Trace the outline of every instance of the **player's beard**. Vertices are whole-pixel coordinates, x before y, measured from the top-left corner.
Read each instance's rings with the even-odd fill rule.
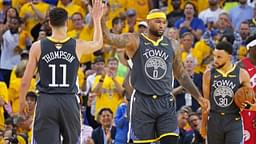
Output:
[[[163,32],[159,32],[155,30],[149,28],[149,32],[153,35],[157,37],[161,37],[163,34]]]
[[[224,67],[226,63],[223,63],[223,64],[216,66],[215,64],[216,69],[220,69]]]

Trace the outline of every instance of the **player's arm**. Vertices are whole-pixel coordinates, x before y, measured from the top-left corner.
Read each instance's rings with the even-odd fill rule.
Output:
[[[203,75],[203,96],[207,99],[209,100],[210,94],[210,71],[208,68],[208,71],[207,69]],[[208,116],[208,112],[202,112],[202,116],[201,127],[200,132],[203,137],[206,138],[207,133],[206,126],[207,128]]]
[[[181,54],[180,47],[178,42],[173,40],[172,43],[175,53],[175,55],[173,63],[173,69],[174,75],[175,77],[183,88],[193,96],[199,103],[202,107],[203,108],[209,110],[208,106],[209,106],[208,102],[204,99],[198,89],[195,85],[190,77],[184,68],[183,64],[182,63],[180,58]]]
[[[241,61],[239,61],[239,63],[238,61],[236,65],[241,68],[245,68],[245,66],[243,62]]]
[[[26,101],[25,97],[28,90],[30,86],[31,81],[35,73],[35,72],[37,65],[38,58],[40,54],[40,42],[38,41],[33,44],[32,45],[29,53],[29,57],[28,61],[24,74],[22,78],[22,80],[20,88],[19,98],[20,104],[19,108],[20,114],[23,114],[23,110],[25,106],[25,101]]]
[[[92,13],[93,20],[94,26],[94,31],[93,40],[91,41],[77,40],[77,53],[79,58],[84,54],[89,54],[101,49],[103,46],[103,39],[101,23],[101,19],[103,15],[103,5],[101,1],[97,0],[95,0],[95,2],[93,6]]]
[[[126,50],[127,55],[131,58],[133,56],[137,49],[139,45],[139,35],[135,33],[125,33],[120,35],[118,34],[114,34],[109,31],[106,25],[106,21],[104,17],[101,22],[101,24],[103,32],[104,42],[105,42],[115,47],[116,48],[125,48]]]
[[[250,81],[250,77],[248,73],[245,69],[241,68],[240,71],[240,73],[239,78],[242,86],[251,87],[252,87]]]
[[[250,77],[248,73],[245,69],[240,69],[240,77],[239,75],[240,81],[242,86],[251,87],[252,87],[251,83],[250,82]],[[243,104],[245,108],[246,103],[247,104],[251,105],[250,106],[249,110],[250,109],[252,111],[256,111],[256,96],[254,99],[254,103],[252,103],[248,101],[245,101],[247,102]]]

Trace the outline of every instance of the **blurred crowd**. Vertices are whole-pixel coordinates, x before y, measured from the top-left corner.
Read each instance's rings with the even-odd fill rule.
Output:
[[[107,14],[107,25],[111,33],[118,34],[129,32],[130,33],[146,33],[148,26],[145,19],[148,12],[152,9],[158,8],[165,12],[167,16],[167,28],[164,34],[166,37],[180,41],[181,54],[180,56],[185,68],[195,83],[198,89],[202,91],[202,74],[207,68],[211,68],[213,59],[212,52],[216,45],[220,41],[227,41],[233,44],[233,61],[234,63],[247,56],[247,51],[246,46],[248,38],[256,34],[256,9],[254,0],[105,0],[106,5],[105,10]],[[93,36],[94,28],[90,13],[91,11],[91,0],[0,0],[0,44],[1,48],[0,65],[0,144],[11,143],[16,143],[25,144],[31,142],[33,117],[37,98],[36,81],[38,77],[36,73],[31,85],[30,91],[26,95],[27,105],[24,110],[26,117],[21,119],[18,115],[19,109],[19,89],[29,54],[29,50],[32,43],[36,41],[51,35],[51,30],[48,24],[48,11],[54,7],[61,7],[67,10],[69,18],[68,27],[68,36],[77,39],[92,40]],[[104,144],[104,138],[112,143],[121,144],[125,144],[127,140],[128,125],[127,112],[128,103],[132,92],[132,88],[129,81],[130,70],[131,66],[127,57],[123,50],[117,49],[110,45],[104,44],[102,49],[91,54],[82,56],[80,68],[78,72],[79,97],[81,104],[81,117],[83,120],[81,137],[83,144]],[[178,125],[180,129],[180,137],[179,144],[202,144],[206,142],[199,133],[200,125],[200,106],[194,98],[175,80],[173,93],[176,97],[177,112]]]

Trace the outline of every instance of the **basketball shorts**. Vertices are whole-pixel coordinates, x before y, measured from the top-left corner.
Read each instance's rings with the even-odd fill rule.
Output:
[[[131,128],[133,133],[134,139],[134,143],[148,143],[158,141],[163,137],[166,136],[179,136],[179,131],[177,125],[176,110],[176,106],[174,97],[170,94],[162,95],[163,96],[151,95],[146,95],[137,91],[136,91],[132,100],[131,101],[132,110],[131,113]],[[170,144],[172,144],[171,141]]]
[[[80,107],[76,95],[62,94],[55,94],[53,95],[40,93],[38,97],[37,102],[35,113],[33,129],[32,140],[32,144],[57,144],[61,143],[61,139],[63,139],[62,144],[76,144],[80,143],[80,133],[81,129],[80,118]]]
[[[207,138],[208,144],[243,144],[243,129],[241,117],[239,114],[227,114],[221,113],[211,112],[209,116],[208,124],[207,129],[208,130],[207,134]]]

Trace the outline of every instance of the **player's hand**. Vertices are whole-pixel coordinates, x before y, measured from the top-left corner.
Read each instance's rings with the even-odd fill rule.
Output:
[[[256,111],[256,98],[254,98],[254,103],[248,102],[250,101],[245,101],[242,105],[241,109],[248,109],[252,111]]]
[[[104,11],[104,5],[101,0],[94,0],[94,1],[91,14],[94,20],[99,21],[100,21],[101,17],[102,18]]]
[[[202,110],[203,113],[208,112],[209,112],[210,108],[210,103],[208,99],[201,97],[200,96],[198,101],[201,106]]]
[[[89,137],[86,142],[86,144],[94,144],[94,142],[92,138],[90,137]]]
[[[207,131],[205,126],[202,126],[200,129],[200,133],[203,138],[206,139],[207,135]]]

